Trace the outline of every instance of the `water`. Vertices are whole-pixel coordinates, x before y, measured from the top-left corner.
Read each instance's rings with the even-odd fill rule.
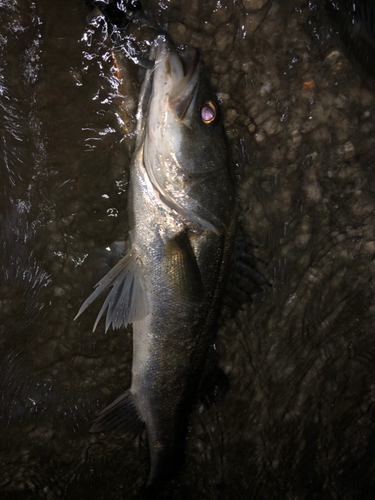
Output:
[[[184,473],[177,482],[173,499],[370,498],[373,491],[374,313],[373,259],[374,255],[374,92],[342,52],[341,40],[331,31],[324,13],[312,2],[214,1],[185,3],[173,0],[153,4],[152,15],[167,26],[178,43],[191,43],[201,51],[221,101],[226,129],[233,154],[244,231],[253,243],[260,270],[273,284],[220,329],[215,346],[221,367],[231,383],[227,395],[220,394],[208,408],[199,404],[191,416]],[[131,333],[124,330],[104,332],[103,326],[91,332],[100,304],[95,305],[74,323],[74,316],[98,279],[115,263],[127,233],[126,199],[133,121],[125,131],[117,116],[124,91],[130,108],[138,94],[137,74],[129,67],[129,78],[120,86],[104,34],[87,23],[85,3],[69,0],[62,2],[0,2],[0,112],[1,116],[0,199],[1,234],[0,309],[0,420],[0,488],[3,498],[29,499],[138,498],[147,477],[149,462],[145,436],[135,439],[115,434],[92,435],[87,432],[96,414],[130,385]],[[115,241],[116,254],[106,251]]]

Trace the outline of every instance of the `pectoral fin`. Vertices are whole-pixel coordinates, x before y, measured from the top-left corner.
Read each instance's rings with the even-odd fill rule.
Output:
[[[200,301],[204,295],[204,287],[201,275],[195,255],[189,240],[188,234],[185,231],[180,233],[168,241],[165,245],[165,255],[164,259],[166,275],[170,286],[174,291],[186,300],[193,300]]]
[[[128,390],[102,411],[94,422],[89,432],[103,432],[112,430],[116,428],[121,431],[131,432],[136,434],[140,431],[144,423],[137,410],[134,404],[131,392]]]
[[[112,287],[104,302],[94,325],[93,332],[106,309],[108,307],[105,330],[107,331],[111,323],[114,329],[119,328],[124,324],[125,326],[146,316],[149,311],[149,305],[143,283],[142,266],[135,251],[131,251],[118,262],[95,286],[95,291],[85,300],[74,320],[105,290]]]

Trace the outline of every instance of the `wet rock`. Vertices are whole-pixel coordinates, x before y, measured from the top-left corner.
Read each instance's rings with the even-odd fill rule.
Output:
[[[261,9],[265,6],[268,1],[269,0],[242,0],[242,4],[246,11],[248,12],[252,12],[257,11]]]
[[[266,141],[266,136],[263,131],[260,130],[260,131],[255,134],[255,140],[259,146],[264,146]]]
[[[321,187],[318,182],[316,176],[312,171],[305,176],[303,188],[308,203],[316,204],[321,200],[322,196],[322,191]]]
[[[238,112],[234,109],[230,109],[226,112],[225,119],[225,123],[228,125],[233,125],[235,122],[238,116]]]
[[[234,27],[225,25],[223,26],[219,27],[215,35],[216,49],[217,50],[221,53],[225,52],[233,43],[234,35]]]
[[[224,0],[216,3],[215,7],[212,12],[211,18],[211,22],[214,26],[218,27],[229,22],[233,12],[233,2],[230,0]]]
[[[187,29],[186,28],[184,24],[176,22],[172,23],[169,23],[168,28],[169,32],[174,40],[178,40],[178,43],[185,44],[189,42],[191,35]]]
[[[173,486],[173,496],[183,499],[251,498],[269,500],[282,496],[306,500],[311,497],[349,500],[369,498],[374,488],[373,422],[374,418],[374,294],[373,271],[375,224],[373,135],[375,124],[373,91],[362,80],[318,18],[312,2],[275,2],[269,11],[265,1],[189,3],[173,1],[146,5],[155,19],[167,24],[177,44],[194,43],[200,50],[216,88],[239,181],[238,195],[243,227],[264,274],[271,284],[221,327],[215,343],[220,365],[230,381],[230,390],[207,407],[200,402],[191,417],[184,471]],[[95,416],[130,384],[131,330],[91,331],[100,305],[74,323],[76,310],[111,264],[100,248],[118,259],[124,248],[115,255],[111,243],[125,239],[129,230],[126,207],[128,156],[123,152],[128,143],[114,112],[119,101],[107,37],[87,24],[85,4],[67,0],[63,9],[46,0],[34,3],[10,2],[0,8],[4,20],[0,29],[1,83],[0,227],[11,205],[17,215],[7,227],[6,266],[0,257],[1,406],[0,417],[5,431],[0,438],[0,489],[6,498],[39,498],[79,500],[85,497],[139,499],[148,475],[149,459],[145,435],[134,438],[114,432],[92,436],[88,431]],[[32,238],[20,226],[22,206]]]

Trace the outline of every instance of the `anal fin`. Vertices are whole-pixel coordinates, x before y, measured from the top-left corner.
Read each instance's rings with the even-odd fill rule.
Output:
[[[134,404],[131,392],[128,390],[102,411],[96,419],[90,429],[90,432],[103,432],[112,430],[116,428],[117,430],[136,434],[139,433],[144,423],[137,410]]]

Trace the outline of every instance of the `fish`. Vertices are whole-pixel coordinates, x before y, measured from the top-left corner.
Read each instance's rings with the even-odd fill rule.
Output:
[[[105,331],[132,324],[133,332],[132,378],[130,388],[102,411],[94,422],[91,431],[100,432],[116,429],[138,433],[145,425],[151,464],[145,495],[153,499],[159,490],[178,474],[184,464],[184,447],[189,417],[196,399],[208,351],[214,340],[215,329],[235,249],[238,220],[237,203],[229,151],[225,137],[218,101],[210,83],[208,72],[198,51],[192,47],[177,48],[165,34],[154,37],[150,58],[154,66],[147,70],[141,88],[137,112],[137,129],[135,150],[130,167],[129,202],[128,210],[130,219],[129,251],[100,281],[80,309],[75,319],[103,292],[108,292],[94,325],[94,331],[106,311]]]

